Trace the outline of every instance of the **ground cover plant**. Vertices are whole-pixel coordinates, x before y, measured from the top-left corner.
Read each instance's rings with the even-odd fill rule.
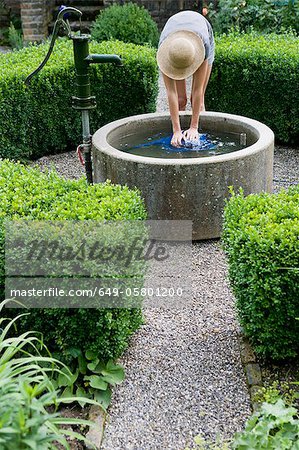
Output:
[[[243,115],[258,120],[267,125],[274,131],[277,140],[285,143],[294,144],[299,141],[299,105],[298,101],[299,89],[299,38],[292,34],[281,34],[259,35],[255,33],[245,34],[231,33],[216,38],[216,56],[210,81],[207,90],[207,106],[209,110]]]
[[[236,298],[236,304],[240,321],[245,333],[250,339],[258,355],[276,360],[299,356],[299,343],[298,339],[299,331],[299,304],[298,293],[299,271],[299,186],[294,186],[286,190],[282,190],[276,195],[264,193],[244,197],[243,193],[233,194],[225,209],[224,217],[223,238],[224,247],[228,258],[230,282]]]
[[[30,86],[25,86],[24,80],[42,61],[48,49],[48,43],[37,46],[32,46],[0,56],[0,113],[1,117],[0,130],[0,157],[14,159],[34,159],[44,155],[51,154],[77,147],[81,140],[81,114],[71,108],[72,96],[76,95],[72,42],[65,39],[61,39],[56,42],[52,56],[42,71],[32,79]],[[112,41],[100,43],[93,42],[90,46],[90,53],[117,54],[121,55],[123,62],[122,68],[109,64],[94,65],[90,68],[92,91],[97,100],[97,109],[91,112],[91,130],[94,131],[104,124],[125,116],[155,111],[156,100],[158,87],[157,82],[158,72],[155,57],[155,52],[152,48]]]
[[[159,33],[157,25],[151,17],[150,13],[143,6],[141,7],[136,4],[131,2],[123,5],[118,5],[116,4],[102,10],[98,17],[92,25],[91,32],[92,38],[100,42],[106,40],[116,39],[125,42],[143,45],[147,44],[154,47],[157,47],[159,39]]]
[[[263,402],[270,403],[274,403],[282,397],[287,406],[298,406],[297,401],[299,398],[299,394],[296,389],[297,381],[293,382],[289,381],[290,382],[280,382],[276,380],[270,384],[266,385],[264,381],[264,386],[259,389],[256,393],[253,398],[254,402],[262,404]]]
[[[278,399],[274,404],[270,403],[263,403],[260,409],[251,416],[247,423],[244,431],[236,435],[233,441],[232,450],[249,450],[253,449],[266,450],[275,450],[279,449],[290,450],[297,450],[299,447],[299,423],[298,410],[291,406],[286,406],[282,399]]]
[[[262,375],[263,385],[264,385],[263,389],[258,392],[255,401],[269,401],[269,398],[273,397],[273,393],[282,397],[286,403],[299,408],[299,386],[298,382],[299,378],[299,361],[294,359],[283,361],[278,365],[276,361],[271,362],[260,359],[259,363]]]

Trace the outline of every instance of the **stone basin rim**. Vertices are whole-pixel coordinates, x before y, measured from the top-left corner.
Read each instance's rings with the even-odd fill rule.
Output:
[[[150,121],[151,119],[170,118],[169,114],[164,112],[160,113],[151,113],[131,116],[108,123],[95,132],[92,139],[93,145],[96,149],[115,158],[142,164],[162,165],[185,165],[221,163],[225,161],[241,159],[254,154],[260,152],[262,148],[266,148],[274,140],[274,133],[269,127],[258,121],[253,119],[238,115],[211,111],[201,113],[201,117],[213,118],[226,120],[231,123],[242,126],[242,124],[253,131],[258,134],[257,141],[253,144],[243,149],[231,152],[223,155],[209,156],[198,158],[188,158],[184,159],[176,158],[157,158],[135,155],[121,151],[112,146],[108,143],[109,135],[116,130],[126,125],[131,122]],[[191,112],[180,112],[180,116],[191,116]]]

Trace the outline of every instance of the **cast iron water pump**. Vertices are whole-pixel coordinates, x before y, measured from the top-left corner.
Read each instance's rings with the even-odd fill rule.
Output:
[[[121,58],[117,55],[113,55],[89,54],[89,43],[91,36],[87,34],[76,34],[72,33],[67,17],[71,14],[76,15],[81,22],[82,12],[76,8],[70,7],[61,7],[55,23],[49,49],[44,59],[38,68],[34,71],[26,78],[25,83],[28,85],[33,76],[37,74],[46,64],[52,53],[56,39],[60,30],[63,29],[69,38],[73,40],[74,61],[76,73],[76,85],[77,95],[72,98],[72,107],[82,112],[82,123],[83,143],[77,148],[83,152],[87,181],[92,184],[93,178],[91,152],[92,147],[89,120],[89,111],[96,108],[96,101],[95,97],[91,95],[90,79],[89,74],[89,65],[101,63],[113,63],[119,66],[122,65]]]

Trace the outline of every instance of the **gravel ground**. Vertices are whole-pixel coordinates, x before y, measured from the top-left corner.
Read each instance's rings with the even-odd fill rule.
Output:
[[[289,186],[294,185],[299,183],[299,148],[284,148],[286,147],[275,145],[274,162],[274,172],[273,191],[278,192],[282,188],[286,188]]]
[[[54,155],[49,156],[45,156],[36,161],[33,165],[37,165],[43,170],[47,168],[51,169],[52,167],[56,169],[58,173],[66,178],[73,179],[77,179],[84,175],[85,171],[78,158],[75,150],[70,152]]]
[[[0,46],[0,54],[3,53],[8,53],[10,50],[11,52],[11,48],[7,46]]]
[[[193,284],[193,306],[181,310],[149,309],[145,311],[145,323],[132,339],[130,347],[121,360],[126,370],[126,381],[114,390],[102,448],[106,450],[183,450],[197,433],[202,433],[204,437],[214,439],[219,432],[224,438],[231,437],[234,432],[243,428],[245,421],[250,413],[250,401],[241,364],[237,340],[238,326],[233,306],[234,300],[226,280],[227,276],[226,262],[218,241],[194,242],[192,268],[194,273]],[[299,150],[277,146],[275,150],[275,165],[274,188],[276,192],[282,187],[298,182]],[[42,158],[37,163],[42,167],[54,165],[62,175],[72,178],[79,178],[83,172],[74,152]],[[160,84],[161,88],[158,103],[158,111],[167,110],[164,87]]]

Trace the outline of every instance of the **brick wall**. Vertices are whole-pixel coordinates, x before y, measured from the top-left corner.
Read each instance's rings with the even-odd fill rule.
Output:
[[[23,36],[24,42],[28,42],[41,41],[48,35],[48,25],[54,4],[54,0],[21,0],[21,16],[22,22]]]
[[[0,36],[1,34],[1,29],[8,26],[9,21],[8,12],[0,3]]]

